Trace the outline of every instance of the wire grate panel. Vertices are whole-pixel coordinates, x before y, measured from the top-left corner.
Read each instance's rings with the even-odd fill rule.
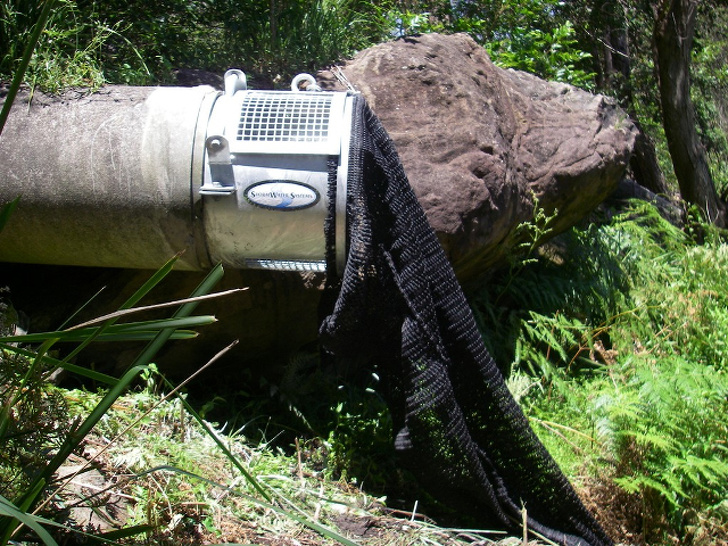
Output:
[[[289,94],[275,93],[263,94],[249,93],[242,102],[241,113],[236,137],[238,141],[249,142],[326,142],[329,138],[329,123],[332,99],[331,95],[325,95],[302,93]]]
[[[247,267],[257,269],[277,270],[298,271],[303,271],[326,272],[326,261],[320,261],[287,260],[265,259],[246,259],[245,263]]]

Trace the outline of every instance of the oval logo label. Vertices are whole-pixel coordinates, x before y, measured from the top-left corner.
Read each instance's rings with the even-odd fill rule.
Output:
[[[301,183],[281,180],[270,180],[257,183],[247,188],[244,194],[246,198],[250,203],[264,208],[276,210],[298,210],[307,208],[313,206],[319,201],[320,195],[315,189],[307,185]]]

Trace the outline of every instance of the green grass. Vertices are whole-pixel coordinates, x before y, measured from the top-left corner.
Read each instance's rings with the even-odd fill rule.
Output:
[[[376,23],[362,11],[360,3],[349,0],[300,0],[285,2],[260,2],[256,0],[208,2],[181,0],[159,3],[54,0],[45,4],[52,7],[43,25],[36,24],[41,20],[41,7],[21,0],[9,0],[0,7],[0,79],[9,79],[19,73],[31,88],[38,87],[53,94],[75,86],[94,89],[105,83],[144,85],[175,82],[175,69],[193,68],[211,71],[221,75],[229,67],[240,67],[247,72],[252,84],[287,87],[291,77],[300,72],[314,71],[336,62],[371,44],[370,35],[379,36],[379,31],[367,29]],[[24,66],[20,60],[27,43],[33,43],[32,53]],[[36,41],[30,38],[43,28]]]
[[[2,477],[2,517],[0,521],[0,545],[23,536],[30,527],[44,543],[52,545],[57,542],[47,534],[46,526],[54,523],[37,519],[66,485],[59,477],[59,471],[74,455],[116,402],[138,378],[150,373],[152,359],[168,340],[194,337],[195,333],[184,328],[201,326],[213,322],[215,317],[190,316],[199,300],[207,295],[222,276],[222,267],[214,268],[187,300],[171,303],[178,308],[169,319],[150,321],[124,322],[119,321],[144,309],[137,304],[172,271],[176,256],[156,272],[114,313],[87,323],[56,331],[35,334],[15,333],[11,331],[12,323],[3,315],[3,330],[0,342],[0,444],[5,455],[0,466]],[[128,370],[119,379],[71,364],[71,359],[92,342],[146,341],[146,344]],[[55,369],[63,369],[106,385],[103,395],[85,412],[72,419],[65,417],[66,409],[62,395],[48,383],[48,378]],[[53,348],[59,341],[76,345],[61,359],[54,357]]]

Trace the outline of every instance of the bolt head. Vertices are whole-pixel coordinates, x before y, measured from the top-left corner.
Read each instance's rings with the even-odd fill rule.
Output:
[[[208,148],[211,152],[215,152],[220,150],[224,147],[223,141],[219,138],[214,138],[208,141]]]

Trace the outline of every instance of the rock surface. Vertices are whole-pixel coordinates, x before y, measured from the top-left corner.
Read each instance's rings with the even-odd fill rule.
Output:
[[[518,241],[517,225],[533,219],[536,200],[548,215],[557,209],[559,213],[550,225],[554,235],[574,225],[614,190],[630,158],[636,135],[635,128],[623,112],[604,96],[593,95],[568,85],[547,82],[526,73],[500,69],[491,62],[484,49],[467,36],[429,34],[382,44],[364,51],[342,67],[343,75],[367,100],[394,141],[412,185],[460,277],[467,278],[502,264],[508,253]],[[331,71],[323,71],[317,77],[324,88],[345,89]]]

